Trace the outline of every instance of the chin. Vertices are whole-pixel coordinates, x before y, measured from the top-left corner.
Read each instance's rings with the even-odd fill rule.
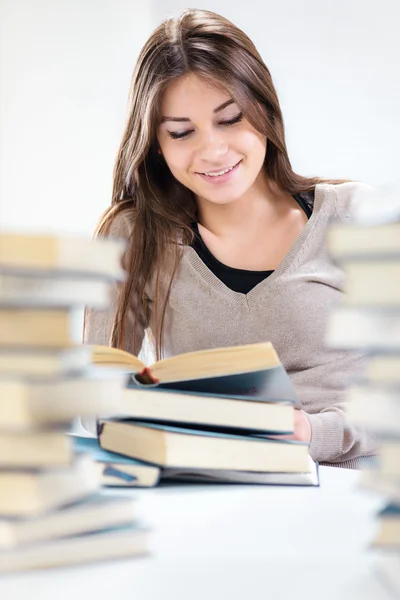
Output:
[[[221,189],[220,194],[216,193],[211,196],[204,194],[200,195],[211,203],[220,205],[229,204],[237,201],[245,195],[247,191],[247,188],[243,190],[238,190],[236,189],[230,193],[231,192],[227,191],[223,194]]]
[[[233,203],[239,199],[240,198],[236,197],[228,196],[230,197],[222,198],[214,198],[216,197],[210,198],[205,198],[207,201],[213,204],[220,205],[225,205]]]

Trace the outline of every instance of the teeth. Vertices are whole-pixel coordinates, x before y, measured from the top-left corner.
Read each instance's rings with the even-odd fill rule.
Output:
[[[215,177],[220,176],[230,171],[235,167],[233,166],[223,171],[216,173],[202,173],[205,175],[211,177]]]

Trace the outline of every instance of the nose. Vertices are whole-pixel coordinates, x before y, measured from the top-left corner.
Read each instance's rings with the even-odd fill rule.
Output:
[[[222,133],[218,132],[214,131],[204,132],[199,141],[198,154],[199,159],[205,162],[211,163],[220,161],[228,152],[228,145]]]

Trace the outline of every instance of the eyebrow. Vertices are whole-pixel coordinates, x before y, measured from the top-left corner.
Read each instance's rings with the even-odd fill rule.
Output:
[[[177,117],[163,116],[161,119],[161,124],[167,121],[178,122],[189,122],[191,119],[187,117]],[[233,99],[229,99],[215,109],[214,109],[213,113],[217,113],[221,111],[227,107],[235,102]]]

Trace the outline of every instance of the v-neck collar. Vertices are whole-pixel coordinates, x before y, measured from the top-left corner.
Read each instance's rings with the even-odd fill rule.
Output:
[[[321,214],[321,209],[326,192],[326,184],[317,184],[315,188],[314,205],[313,211],[311,216],[287,253],[276,269],[266,278],[261,281],[246,294],[232,290],[213,273],[203,261],[194,249],[190,246],[186,246],[184,251],[190,264],[205,281],[213,288],[234,304],[246,306],[262,292],[266,292],[273,285],[274,281],[293,266],[294,259],[318,222]]]

